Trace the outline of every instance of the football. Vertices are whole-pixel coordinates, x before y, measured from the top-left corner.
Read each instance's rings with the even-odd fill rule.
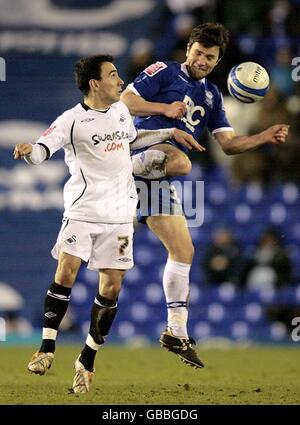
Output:
[[[231,96],[244,103],[251,103],[261,101],[265,96],[268,90],[270,81],[268,73],[262,66],[254,62],[245,62],[235,66],[230,70],[227,81],[228,90]]]

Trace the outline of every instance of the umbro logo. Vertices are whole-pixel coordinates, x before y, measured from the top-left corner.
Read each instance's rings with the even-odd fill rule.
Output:
[[[95,120],[95,118],[88,118],[81,120],[81,122],[89,122]]]
[[[57,316],[57,314],[53,312],[49,312],[45,313],[45,316],[48,318],[52,318]]]
[[[126,257],[122,257],[117,259],[119,260],[117,261],[127,262],[131,262],[131,258]]]

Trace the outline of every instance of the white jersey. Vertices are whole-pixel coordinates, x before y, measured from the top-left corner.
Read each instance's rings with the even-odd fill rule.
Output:
[[[129,143],[135,139],[136,131],[127,107],[121,102],[117,102],[105,111],[95,110],[82,103],[67,111],[57,118],[46,132],[35,142],[45,147],[47,154],[47,159],[62,147],[65,152],[65,160],[71,175],[64,188],[64,216],[75,220],[104,223],[124,223],[133,221],[137,200],[137,195],[132,174],[132,165],[130,154]]]

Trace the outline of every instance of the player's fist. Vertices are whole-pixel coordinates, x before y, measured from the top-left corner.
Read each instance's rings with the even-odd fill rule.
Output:
[[[283,124],[279,124],[270,127],[262,133],[265,141],[270,143],[277,144],[281,144],[285,143],[286,140],[288,135],[289,125]]]
[[[170,104],[166,104],[166,107],[164,115],[167,117],[172,119],[181,118],[185,115],[186,111],[186,105],[184,102],[178,101],[176,101]]]
[[[29,154],[32,152],[32,148],[33,149],[31,144],[17,144],[14,149],[13,153],[14,159],[19,159],[24,157],[24,155]]]
[[[281,125],[275,132],[275,136],[274,136],[277,143],[285,143],[286,139],[288,135],[288,132],[289,126],[285,125]]]

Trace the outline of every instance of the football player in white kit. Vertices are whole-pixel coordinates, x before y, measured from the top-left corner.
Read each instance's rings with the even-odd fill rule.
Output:
[[[71,175],[64,188],[64,216],[62,226],[52,253],[58,264],[54,279],[49,288],[45,301],[42,343],[39,349],[32,357],[28,365],[28,370],[32,373],[43,375],[50,368],[53,361],[58,328],[67,310],[73,285],[82,262],[88,262],[88,268],[99,271],[99,291],[92,306],[90,327],[84,348],[75,362],[75,376],[73,382],[73,392],[88,393],[94,373],[94,361],[98,349],[105,341],[117,311],[117,301],[125,271],[133,267],[132,243],[133,235],[133,223],[137,202],[137,195],[133,178],[129,144],[136,139],[136,131],[127,107],[119,101],[123,83],[113,63],[113,58],[108,55],[100,55],[82,59],[76,64],[75,75],[78,88],[83,92],[84,100],[58,117],[44,134],[33,144],[17,144],[14,150],[14,159],[24,158],[28,163],[37,165],[48,159],[62,147],[65,153],[65,160]],[[172,130],[172,135],[180,142],[198,149],[196,142],[186,133]],[[170,137],[169,129],[165,133],[166,138]],[[144,133],[142,138],[148,140]]]

